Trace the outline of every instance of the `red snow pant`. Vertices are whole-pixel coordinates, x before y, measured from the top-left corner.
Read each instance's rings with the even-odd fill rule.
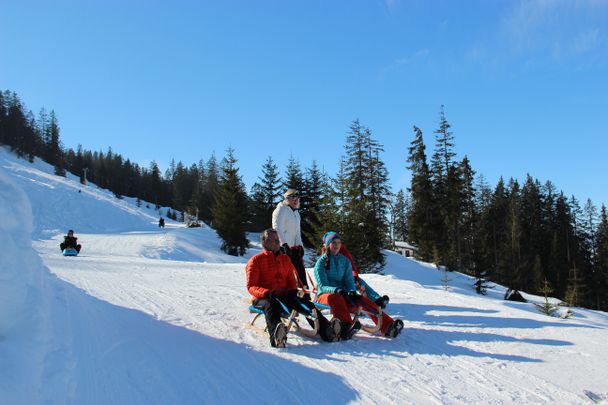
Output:
[[[344,296],[338,293],[325,293],[317,297],[318,302],[329,306],[334,317],[339,319],[344,324],[351,324],[352,320],[351,313],[356,312],[359,305],[368,314],[375,324],[377,324],[378,320],[375,314],[377,314],[377,305],[364,295],[353,299],[344,297]],[[383,311],[382,316],[382,321],[381,334],[384,335],[388,327],[395,321]]]

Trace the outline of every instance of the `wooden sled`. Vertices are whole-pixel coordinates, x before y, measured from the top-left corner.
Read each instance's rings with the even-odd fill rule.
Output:
[[[382,309],[380,306],[376,306],[376,313],[374,314],[377,318],[377,324],[372,326],[368,325],[368,322],[360,322],[364,318],[368,318],[371,320],[367,312],[363,311],[362,307],[358,306],[356,311],[352,313],[353,317],[353,322],[358,320],[361,324],[361,329],[368,333],[373,334],[381,330],[382,326]],[[314,302],[317,309],[323,312],[326,317],[331,318],[329,315],[330,313],[330,307],[327,305],[318,302]]]
[[[286,325],[287,332],[291,331],[292,327],[294,328],[296,332],[306,337],[315,337],[318,333],[319,328],[318,313],[317,309],[314,308],[311,315],[304,315],[294,310],[289,314],[283,313],[281,317],[282,322]],[[254,315],[252,320],[247,324],[250,328],[262,334],[267,334],[267,326],[261,327],[256,325],[256,321],[261,317],[264,321],[264,311],[251,305],[249,308],[249,312]],[[311,320],[313,324],[312,328],[304,327],[301,325],[304,324],[310,326],[307,319]]]

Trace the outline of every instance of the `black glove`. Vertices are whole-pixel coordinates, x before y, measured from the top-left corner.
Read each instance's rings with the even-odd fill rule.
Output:
[[[283,253],[289,256],[291,256],[291,250],[288,244],[286,243],[284,243],[280,248]]]
[[[389,302],[389,298],[387,295],[383,295],[385,296],[380,297],[375,301],[376,305],[380,306],[382,309],[386,308],[386,306]]]
[[[348,294],[349,297],[352,298],[356,298],[360,296],[360,294],[356,291],[349,291]]]

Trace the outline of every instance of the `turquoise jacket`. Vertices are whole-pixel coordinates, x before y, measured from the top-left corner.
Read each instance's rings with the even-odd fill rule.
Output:
[[[328,293],[334,293],[339,288],[348,291],[356,291],[357,289],[352,272],[352,267],[350,262],[344,255],[340,254],[336,256],[327,253],[318,259],[314,267],[315,277],[317,281],[317,295]],[[325,261],[328,257],[330,262],[329,270],[325,268]]]

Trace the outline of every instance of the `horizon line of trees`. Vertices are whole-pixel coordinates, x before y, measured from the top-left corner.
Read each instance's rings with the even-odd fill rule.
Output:
[[[383,147],[373,136],[372,131],[356,120],[351,123],[335,177],[319,169],[316,161],[304,169],[292,155],[282,176],[272,157],[268,156],[261,168],[261,174],[248,193],[240,175],[234,149],[229,148],[219,163],[215,155],[188,166],[173,160],[163,175],[154,160],[148,167],[142,167],[108,148],[107,152],[64,148],[60,140],[60,127],[55,113],[42,109],[37,117],[25,108],[15,92],[0,92],[0,142],[31,162],[36,155],[55,167],[55,174],[65,176],[66,171],[110,190],[119,198],[127,196],[194,215],[212,226],[223,240],[222,249],[231,255],[243,255],[249,245],[245,232],[260,231],[271,226],[271,214],[288,186],[300,190],[303,239],[306,247],[320,249],[322,235],[330,229],[340,233],[363,272],[379,272],[385,265],[384,248],[392,248],[395,240],[407,241],[416,246],[419,259],[476,277],[478,293],[483,293],[489,280],[537,295],[547,280],[558,297],[572,305],[608,310],[608,223],[604,204],[599,211],[589,199],[583,205],[574,197],[568,198],[549,181],[542,184],[529,174],[523,186],[511,178],[506,183],[502,177],[493,189],[474,171],[468,158],[456,159],[454,135],[441,107],[433,154],[429,163],[421,129],[414,127],[414,138],[407,151],[408,168],[412,174],[410,187],[393,194],[388,185],[388,171],[382,159]]]

